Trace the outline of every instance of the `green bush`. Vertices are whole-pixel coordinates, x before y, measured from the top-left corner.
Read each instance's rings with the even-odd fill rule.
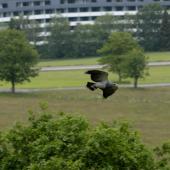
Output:
[[[53,117],[48,114],[44,114],[39,117],[31,116],[27,125],[18,124],[8,132],[0,135],[0,169],[3,170],[155,170],[168,168],[168,161],[163,164],[160,164],[163,160],[158,153],[164,153],[160,147],[155,150],[159,158],[160,159],[155,158],[152,151],[150,151],[142,144],[138,135],[125,123],[119,123],[115,122],[111,124],[101,123],[93,129],[86,120],[79,116],[74,116],[62,114]],[[167,148],[166,153],[167,155]]]

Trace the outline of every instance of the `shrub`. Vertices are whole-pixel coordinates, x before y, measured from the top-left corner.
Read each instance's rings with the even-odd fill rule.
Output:
[[[164,168],[167,164],[167,163],[162,166],[160,164],[163,159],[159,159],[157,164],[153,152],[149,151],[141,142],[138,134],[131,129],[127,123],[121,123],[115,122],[111,124],[101,123],[93,129],[86,120],[79,116],[74,116],[63,114],[53,117],[48,114],[44,114],[39,117],[31,116],[27,125],[18,124],[14,127],[6,134],[0,134],[0,169],[3,170],[154,170]]]

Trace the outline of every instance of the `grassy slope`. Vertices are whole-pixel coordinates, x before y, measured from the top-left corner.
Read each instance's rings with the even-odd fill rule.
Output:
[[[26,121],[28,116],[27,111],[31,109],[38,111],[39,109],[39,103],[47,101],[49,104],[49,111],[55,114],[62,111],[73,114],[80,114],[87,118],[93,124],[94,124],[100,121],[106,121],[110,122],[114,120],[119,120],[130,121],[135,128],[137,128],[142,136],[142,138],[147,144],[152,145],[156,145],[162,143],[170,138],[170,122],[169,124],[170,116],[170,88],[156,88],[140,89],[136,90],[132,89],[124,89],[120,88],[115,95],[104,101],[101,97],[101,91],[90,92],[89,90],[62,90],[50,92],[22,94],[14,94],[16,95],[1,93],[0,96],[0,128],[5,129],[10,127],[17,121]]]

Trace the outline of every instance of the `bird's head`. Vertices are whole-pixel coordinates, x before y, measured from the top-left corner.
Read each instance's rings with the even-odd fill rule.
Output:
[[[112,83],[112,87],[116,90],[118,89],[118,84],[114,83]]]

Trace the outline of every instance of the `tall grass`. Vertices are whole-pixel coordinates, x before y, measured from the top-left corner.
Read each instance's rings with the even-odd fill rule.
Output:
[[[110,122],[115,120],[118,121],[129,121],[140,133],[144,142],[150,145],[157,145],[165,141],[170,139],[170,122],[169,124],[170,116],[170,88],[159,88],[137,89],[138,90],[130,89],[124,89],[120,88],[115,94],[106,100],[102,99],[102,95],[100,90],[92,92],[87,89],[83,90],[60,90],[44,92],[30,93],[20,93],[15,95],[6,93],[0,93],[0,129],[7,129],[13,125],[17,121],[26,122],[28,115],[27,111],[31,109],[32,110],[39,111],[39,104],[43,102],[47,102],[49,106],[49,112],[55,114],[59,112],[65,112],[71,114],[80,114],[87,118],[94,125],[100,121],[105,121]]]

